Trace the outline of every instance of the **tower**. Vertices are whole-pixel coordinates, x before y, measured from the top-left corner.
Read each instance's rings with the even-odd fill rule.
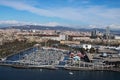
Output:
[[[108,25],[106,28],[106,39],[109,40],[110,36],[110,29]]]
[[[110,29],[108,25],[106,28],[106,34],[107,44],[110,45]]]
[[[91,38],[97,38],[97,30],[95,28],[91,33]]]

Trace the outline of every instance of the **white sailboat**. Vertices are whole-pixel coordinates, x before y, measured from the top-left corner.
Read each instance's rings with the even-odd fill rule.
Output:
[[[70,75],[73,75],[73,72],[69,72]]]

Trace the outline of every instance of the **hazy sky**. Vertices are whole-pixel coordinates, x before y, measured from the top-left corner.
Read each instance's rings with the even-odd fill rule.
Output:
[[[9,24],[35,24],[52,25],[50,26],[59,25],[65,25],[69,26],[70,25],[78,27],[83,26],[89,25],[89,27],[93,25],[97,25],[101,26],[111,25],[117,27],[115,28],[120,28],[120,0],[0,0],[0,24],[4,24],[2,25]]]

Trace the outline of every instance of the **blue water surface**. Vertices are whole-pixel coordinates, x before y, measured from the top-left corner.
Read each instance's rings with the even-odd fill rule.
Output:
[[[72,70],[73,75],[71,75],[68,73],[72,71],[65,70],[47,70],[43,69],[45,70],[41,69],[43,70],[39,69],[18,69],[10,67],[2,66],[0,66],[0,80],[120,80],[120,72],[103,71],[73,71]]]

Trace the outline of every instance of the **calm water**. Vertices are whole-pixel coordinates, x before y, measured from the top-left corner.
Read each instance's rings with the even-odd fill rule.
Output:
[[[98,71],[73,71],[73,75],[71,75],[70,76],[69,71],[65,70],[42,70],[42,71],[39,69],[17,69],[9,67],[1,66],[0,67],[0,80],[120,80],[120,73],[118,72],[110,72],[104,71],[106,72]]]

